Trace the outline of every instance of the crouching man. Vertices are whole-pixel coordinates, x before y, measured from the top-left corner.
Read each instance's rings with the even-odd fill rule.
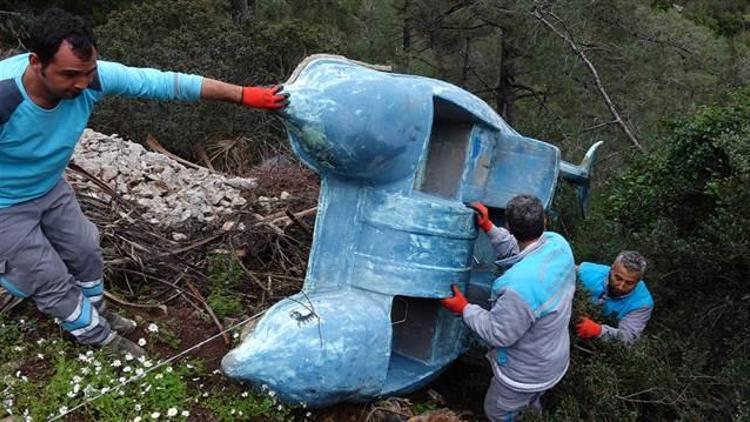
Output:
[[[621,251],[611,266],[586,262],[579,264],[577,272],[584,289],[590,294],[591,302],[602,307],[602,315],[615,317],[619,324],[615,327],[598,323],[587,317],[582,317],[577,324],[577,333],[580,338],[586,339],[597,338],[618,340],[628,344],[634,342],[641,334],[649,321],[654,305],[652,297],[645,283],[642,279],[647,265],[645,258],[639,253],[635,251]]]

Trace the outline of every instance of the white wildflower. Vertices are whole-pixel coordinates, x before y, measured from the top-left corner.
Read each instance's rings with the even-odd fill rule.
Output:
[[[111,366],[116,367],[120,367],[122,363],[121,362],[119,359],[117,359],[112,362]]]
[[[137,342],[139,346],[144,347],[147,343],[145,339],[146,338],[139,338]]]
[[[172,417],[176,416],[178,414],[178,410],[176,408],[172,407],[173,408],[169,408],[167,412],[167,416],[171,418]]]
[[[125,366],[122,370],[122,371],[128,373],[126,372],[131,372],[132,370],[133,369],[129,366]]]
[[[190,413],[188,410],[184,410],[181,412],[181,416],[183,417],[187,417],[191,414]]]
[[[150,323],[147,328],[148,331],[152,333],[158,333],[159,331],[159,330],[158,326],[154,323]]]
[[[141,404],[135,404],[134,409],[136,412],[140,412],[142,408]]]
[[[150,413],[152,414],[150,415],[152,419],[158,419],[160,417],[160,413],[158,412],[152,412],[154,413]]]
[[[133,422],[141,422],[142,418],[140,416],[136,416],[133,420]]]
[[[134,356],[130,353],[128,353],[130,352],[126,353],[125,358],[126,361],[130,361],[134,359]]]

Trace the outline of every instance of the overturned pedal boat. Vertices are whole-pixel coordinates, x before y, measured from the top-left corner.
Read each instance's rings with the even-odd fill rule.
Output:
[[[551,204],[559,176],[579,185],[579,202],[585,207],[591,169],[600,142],[591,147],[580,167],[561,161],[558,147],[519,135],[482,100],[455,85],[424,77],[395,74],[338,56],[316,55],[303,60],[285,86],[292,99],[283,116],[295,154],[322,177],[321,191],[308,270],[302,292],[276,303],[221,363],[226,375],[275,390],[284,401],[318,407],[342,401],[364,401],[410,392],[431,381],[467,348],[469,336],[462,320],[443,309],[437,299],[451,295],[450,284],[458,283],[474,303],[487,304],[494,271],[494,256],[486,236],[478,236],[473,213],[464,203],[474,201],[486,203],[496,224],[502,224],[504,204],[520,192],[537,195],[547,207]]]

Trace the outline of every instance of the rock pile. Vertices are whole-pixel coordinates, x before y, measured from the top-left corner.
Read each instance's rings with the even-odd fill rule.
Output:
[[[256,180],[251,178],[227,177],[204,168],[190,168],[162,154],[147,151],[142,145],[121,139],[116,135],[109,136],[87,129],[84,133],[74,153],[72,161],[104,182],[125,199],[136,203],[146,209],[142,217],[151,223],[172,228],[192,218],[205,224],[237,211],[248,203],[242,194],[257,187]],[[95,196],[103,196],[101,190],[88,183],[76,183],[79,194]],[[67,178],[83,181],[80,175],[68,171]]]

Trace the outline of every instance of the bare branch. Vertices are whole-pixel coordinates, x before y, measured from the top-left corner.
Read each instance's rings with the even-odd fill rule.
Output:
[[[570,33],[562,20],[550,12],[543,10],[538,6],[533,11],[534,17],[546,26],[557,35],[575,52],[588,68],[593,77],[598,90],[614,119],[614,121],[621,129],[632,144],[642,152],[646,151],[621,116],[615,105],[604,88],[600,77],[597,70],[585,53],[573,39]],[[545,16],[551,16],[555,19],[557,26],[549,21]],[[558,28],[559,25],[562,29]]]

